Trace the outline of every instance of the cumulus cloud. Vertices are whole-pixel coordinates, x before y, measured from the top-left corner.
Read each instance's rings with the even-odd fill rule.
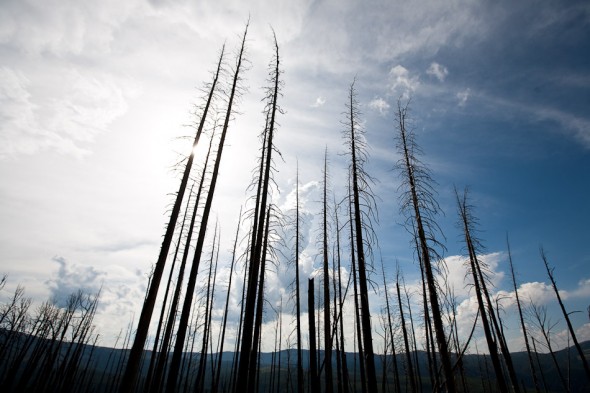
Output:
[[[412,93],[416,90],[420,83],[418,76],[411,75],[409,70],[404,67],[400,65],[396,65],[390,70],[389,75],[390,89],[393,93],[397,95],[401,95],[403,99],[409,98]]]
[[[85,266],[73,264],[69,262],[64,258],[60,256],[56,256],[51,260],[59,265],[57,273],[53,278],[49,279],[46,283],[50,288],[52,301],[57,305],[64,306],[68,298],[71,294],[81,290],[87,293],[98,293],[105,277],[105,273],[98,270],[91,266]]]
[[[468,265],[468,258],[464,256],[450,256],[445,258],[445,262],[448,274],[446,280],[454,290],[454,294],[459,297],[469,296],[472,291],[472,277]],[[498,252],[480,255],[479,254],[478,258],[482,266],[487,266],[489,282],[493,287],[499,286],[505,275],[503,271],[499,270],[499,264],[504,260],[504,254]]]
[[[429,67],[426,72],[427,74],[435,77],[441,82],[443,82],[449,73],[447,68],[439,63],[433,62]]]
[[[471,94],[471,89],[469,88],[467,88],[461,91],[456,94],[456,98],[458,99],[458,106],[463,107],[464,107]]]
[[[380,114],[383,115],[387,114],[388,110],[389,110],[390,106],[385,100],[379,97],[375,97],[374,99],[369,102],[369,107],[372,109],[379,111]]]
[[[554,292],[551,286],[545,283],[539,282],[528,282],[521,284],[518,290],[519,298],[526,302],[533,302],[533,301],[537,304],[546,304],[555,298]]]

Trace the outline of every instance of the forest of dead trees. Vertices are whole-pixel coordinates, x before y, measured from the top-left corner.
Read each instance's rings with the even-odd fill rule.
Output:
[[[568,349],[558,351],[554,346],[555,324],[548,317],[546,308],[519,296],[516,265],[512,259],[508,238],[506,246],[519,323],[517,327],[525,346],[520,350],[508,348],[501,299],[495,296],[477,227],[477,208],[471,204],[468,191],[455,189],[457,218],[465,251],[466,278],[477,301],[477,313],[468,336],[458,332],[457,306],[444,261],[444,238],[436,221],[440,212],[434,178],[421,160],[422,154],[409,117],[409,101],[399,99],[390,131],[396,142],[391,153],[400,158],[395,167],[400,184],[397,196],[404,227],[413,237],[412,247],[421,287],[409,289],[399,266],[388,274],[380,257],[376,232],[377,207],[371,174],[367,172],[368,151],[363,120],[354,80],[349,86],[340,121],[348,178],[336,183],[348,185],[342,190],[333,189],[327,148],[320,180],[321,208],[314,214],[319,227],[317,265],[311,277],[302,271],[300,258],[308,240],[302,229],[310,219],[300,211],[299,174],[296,169],[296,204],[283,212],[277,204],[277,188],[273,179],[281,147],[276,145],[283,87],[280,49],[273,31],[274,45],[263,103],[264,127],[260,129],[256,164],[242,212],[236,220],[231,254],[227,261],[220,258],[220,224],[211,216],[226,138],[237,115],[236,103],[245,92],[247,25],[235,52],[222,47],[195,113],[195,134],[183,170],[157,260],[151,275],[140,315],[118,337],[114,348],[103,348],[93,322],[101,293],[74,292],[64,305],[50,300],[35,308],[20,286],[0,308],[0,391],[5,392],[309,392],[337,393],[368,392],[590,392],[590,370],[586,357],[589,343],[579,343],[569,318],[571,312],[562,301],[551,262],[541,248],[538,264],[545,268],[568,331]],[[267,299],[268,280],[279,274],[288,275],[293,281],[278,302]],[[239,319],[230,319],[230,302],[238,294]],[[262,341],[274,343],[271,351],[262,351]],[[230,268],[228,277],[218,278],[221,267]],[[285,316],[293,322],[284,325]]]

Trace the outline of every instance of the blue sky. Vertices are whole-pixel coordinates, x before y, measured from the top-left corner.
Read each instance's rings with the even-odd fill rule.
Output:
[[[104,284],[103,301],[97,321],[107,343],[138,312],[151,264],[155,261],[166,218],[165,213],[178,182],[170,166],[189,148],[179,136],[190,135],[192,105],[198,102],[200,85],[208,80],[222,42],[235,49],[246,19],[252,17],[247,51],[251,65],[245,76],[247,91],[240,100],[240,111],[231,126],[215,208],[222,227],[222,250],[230,249],[237,217],[257,154],[257,135],[263,123],[261,97],[272,48],[270,25],[275,29],[282,54],[285,86],[277,145],[285,159],[277,162],[278,203],[288,208],[294,185],[295,163],[298,159],[308,214],[319,212],[317,183],[326,145],[330,155],[333,190],[341,196],[345,182],[341,120],[349,85],[355,77],[371,156],[368,171],[379,180],[374,189],[379,197],[379,242],[390,276],[398,258],[411,285],[417,273],[399,212],[393,118],[398,97],[412,97],[413,126],[435,180],[442,211],[439,222],[446,238],[448,260],[464,305],[466,325],[470,316],[470,293],[465,286],[458,256],[463,252],[457,222],[453,188],[469,187],[497,290],[508,290],[505,236],[509,234],[519,279],[530,296],[554,309],[539,255],[539,246],[543,244],[571,310],[585,310],[590,303],[589,205],[590,181],[590,7],[584,2],[535,1],[482,3],[474,1],[439,2],[357,1],[251,1],[112,1],[6,1],[0,5],[0,271],[10,275],[4,297],[20,282],[36,300],[66,293],[78,285],[94,290]],[[585,313],[576,313],[575,324],[584,339],[590,339],[590,325]],[[274,300],[285,290],[288,277],[276,277],[269,295]],[[305,274],[311,274],[316,249],[312,240],[303,261]],[[309,238],[315,237],[312,221]]]

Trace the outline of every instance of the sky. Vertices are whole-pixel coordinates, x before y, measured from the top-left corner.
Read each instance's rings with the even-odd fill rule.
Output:
[[[590,217],[590,5],[582,1],[448,1],[192,1],[184,0],[124,1],[33,1],[1,0],[0,9],[0,273],[9,277],[0,295],[4,301],[19,283],[36,302],[51,298],[57,301],[78,288],[102,293],[96,323],[104,345],[112,345],[117,334],[138,315],[152,264],[156,261],[169,210],[179,183],[177,163],[190,152],[196,106],[201,102],[203,85],[209,82],[223,43],[234,56],[248,17],[247,65],[237,112],[231,123],[213,209],[221,229],[221,277],[226,278],[235,229],[258,154],[258,135],[264,123],[262,99],[273,48],[271,26],[280,46],[283,87],[276,145],[283,157],[277,159],[275,203],[287,211],[293,206],[296,168],[298,164],[308,243],[300,264],[306,277],[320,266],[316,246],[321,176],[325,149],[329,156],[330,187],[342,199],[346,182],[346,151],[342,136],[345,106],[350,85],[355,81],[370,158],[366,169],[376,181],[373,187],[378,203],[376,265],[382,257],[390,284],[398,262],[410,289],[417,288],[418,272],[399,205],[399,176],[396,166],[394,115],[398,100],[410,99],[411,123],[431,173],[442,212],[437,218],[446,248],[444,255],[459,302],[460,333],[468,332],[474,313],[474,297],[462,266],[464,252],[453,190],[468,187],[483,245],[482,258],[489,263],[495,292],[502,296],[512,349],[523,349],[514,314],[505,240],[508,235],[522,296],[548,308],[560,347],[568,343],[538,249],[544,247],[569,310],[580,340],[590,340],[590,261],[588,221]],[[283,269],[269,280],[268,295],[271,304],[278,305],[281,295],[288,297],[292,275]],[[380,312],[381,298],[375,294],[370,298],[373,316]],[[235,319],[239,307],[234,293],[231,312]],[[274,317],[269,311],[267,321],[272,325]],[[221,301],[213,307],[220,313]]]

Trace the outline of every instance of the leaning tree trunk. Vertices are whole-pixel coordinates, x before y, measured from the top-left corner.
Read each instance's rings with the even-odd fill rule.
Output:
[[[383,280],[385,299],[386,304],[387,320],[387,326],[391,342],[392,354],[392,358],[393,368],[394,374],[395,392],[400,393],[401,391],[397,359],[397,355],[395,347],[395,341],[393,331],[393,325],[391,313],[391,309],[389,301],[389,296],[383,262],[381,260],[381,264]]]
[[[437,290],[437,285],[432,264],[431,255],[432,250],[428,240],[433,238],[427,235],[424,223],[423,210],[429,210],[424,206],[430,206],[431,212],[435,212],[438,206],[433,206],[434,202],[430,185],[428,183],[429,177],[426,169],[420,166],[415,154],[418,149],[413,139],[406,128],[406,120],[408,107],[403,107],[398,103],[397,119],[399,135],[399,148],[402,156],[400,166],[403,174],[405,186],[409,188],[406,205],[401,207],[408,209],[415,223],[424,270],[431,308],[435,334],[443,368],[445,379],[444,383],[448,392],[453,393],[457,391],[454,378],[452,364],[447,342]]]
[[[182,259],[179,268],[175,289],[172,297],[165,329],[164,330],[160,352],[157,355],[157,359],[154,368],[153,377],[145,383],[149,383],[147,392],[159,392],[162,385],[166,366],[170,349],[170,344],[176,320],[178,307],[184,278],[186,265],[190,251],[190,244],[192,240],[200,200],[204,185],[214,135],[212,135],[201,175],[192,213],[188,231],[185,242]]]
[[[139,370],[143,350],[147,336],[151,319],[166,261],[171,244],[182,202],[185,190],[187,186],[194,159],[194,151],[197,145],[205,123],[209,108],[215,93],[218,79],[220,74],[225,48],[223,45],[220,55],[216,71],[201,118],[189,157],[187,161],[183,175],[163,241],[158,259],[156,263],[151,282],[140,316],[135,337],[129,356],[121,384],[119,389],[121,393],[128,393],[133,391]]]
[[[562,312],[567,324],[570,335],[574,342],[575,347],[582,362],[588,381],[590,381],[590,368],[587,361],[584,353],[577,339],[568,314],[565,308],[558,290],[553,274],[553,269],[550,268],[543,248],[541,248],[540,252],[548,275],[555,293]]]

